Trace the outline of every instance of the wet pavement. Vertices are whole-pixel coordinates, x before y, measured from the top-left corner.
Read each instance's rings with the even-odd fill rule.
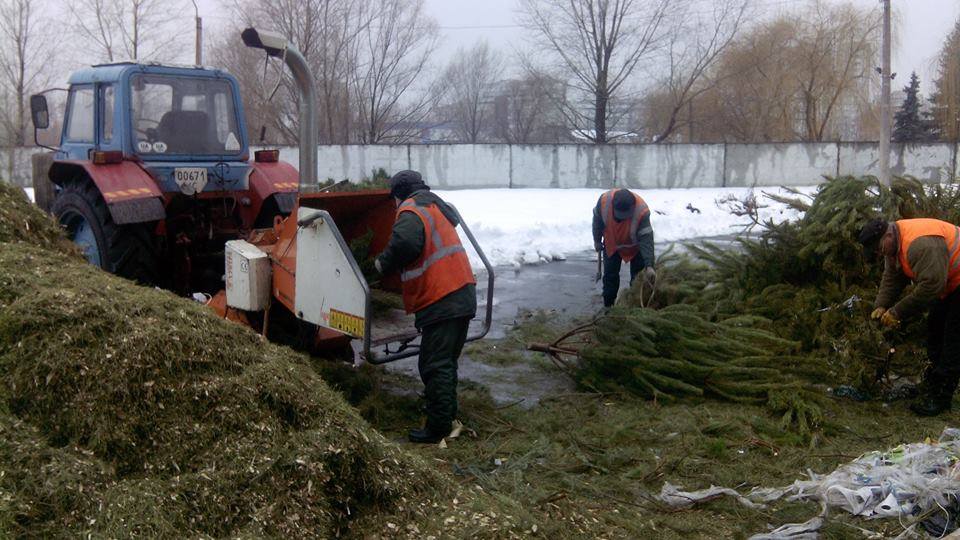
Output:
[[[585,252],[571,256],[565,260],[517,267],[500,267],[495,270],[494,298],[491,329],[487,337],[473,345],[468,344],[459,366],[460,379],[475,382],[488,388],[494,400],[501,404],[519,402],[524,406],[532,406],[545,396],[573,391],[572,381],[563,373],[544,366],[544,357],[538,353],[526,353],[522,362],[492,365],[471,358],[470,349],[482,343],[494,348],[528,312],[545,311],[556,314],[561,321],[592,315],[602,309],[601,286],[596,280],[597,262],[595,252]],[[387,320],[378,320],[376,336],[411,330],[413,326],[412,318],[394,314]],[[416,357],[397,361],[387,365],[387,369],[418,378]],[[482,318],[485,307],[487,278],[482,272],[478,277],[478,318]],[[629,282],[628,265],[621,270],[621,289],[627,287]],[[720,243],[731,243],[730,237],[700,239]],[[663,253],[671,244],[656,244],[656,253]],[[475,320],[471,327],[471,335],[481,328],[480,320]],[[674,250],[684,250],[682,244],[674,244]]]

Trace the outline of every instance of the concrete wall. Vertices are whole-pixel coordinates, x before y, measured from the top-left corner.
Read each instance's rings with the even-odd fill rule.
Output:
[[[681,188],[722,186],[724,173],[724,144],[709,145],[625,145],[616,147],[617,157],[617,185],[621,187],[640,188]]]
[[[8,148],[0,148],[0,180],[6,180],[14,184],[25,187],[32,187],[32,171],[31,158],[32,154],[45,150],[31,147],[25,148]]]
[[[893,144],[890,155],[891,174],[912,176],[924,182],[937,183],[950,181],[954,175],[956,150],[953,144],[948,143],[915,145]],[[865,143],[839,143],[840,174],[859,176],[866,174],[875,174],[879,166],[879,153],[877,144]]]
[[[758,185],[809,185],[819,183],[823,176],[835,176],[838,169],[838,153],[836,144],[824,143],[809,143],[805,144],[745,144],[727,145],[725,164],[725,186],[746,187]]]
[[[696,144],[625,145],[409,145],[409,162],[403,163],[395,146],[390,148],[390,155],[377,162],[367,155],[366,170],[381,166],[388,172],[404,168],[419,169],[428,180],[446,189],[490,187],[537,188],[607,188],[617,186],[646,189],[706,187],[797,186],[819,184],[826,176],[849,175],[878,175],[878,143],[851,142],[845,143]],[[891,145],[891,166],[893,174],[913,176],[927,183],[950,182],[956,175],[957,147],[949,142],[918,145]],[[359,178],[343,173],[348,170],[337,155],[322,147],[320,171],[340,171],[338,175],[320,173],[321,178]],[[339,154],[354,155],[340,149]],[[332,158],[336,163],[323,163]]]
[[[878,143],[849,142],[843,143],[717,144],[611,145],[518,145],[496,144],[468,145],[347,145],[319,147],[318,178],[335,180],[368,178],[381,167],[388,173],[407,168],[420,170],[430,183],[444,189],[481,188],[607,188],[618,186],[635,188],[744,187],[754,186],[811,185],[822,182],[824,176],[878,174]],[[892,145],[891,165],[894,175],[910,175],[928,183],[951,182],[957,173],[957,147],[949,142],[918,145]],[[30,185],[30,155],[38,150],[28,148],[0,149],[0,177],[25,186]],[[281,159],[297,166],[300,152],[294,147],[281,148]]]

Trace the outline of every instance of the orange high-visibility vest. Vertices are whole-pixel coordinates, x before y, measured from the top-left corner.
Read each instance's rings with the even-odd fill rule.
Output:
[[[917,238],[925,236],[937,236],[943,238],[947,246],[949,257],[948,277],[945,287],[940,296],[942,298],[946,297],[960,285],[960,228],[950,223],[934,219],[920,218],[922,219],[913,219],[897,220],[896,224],[900,239],[898,258],[905,275],[913,281],[916,277],[915,273],[910,266],[907,256],[908,251],[911,245]]]
[[[652,232],[652,227],[647,227],[642,230],[638,230],[641,221],[650,211],[644,200],[635,193],[629,192],[634,196],[636,201],[632,218],[618,222],[614,219],[613,210],[613,198],[617,189],[607,191],[601,195],[600,201],[601,207],[601,215],[604,226],[604,231],[603,235],[606,254],[608,258],[618,251],[623,261],[630,262],[639,251],[639,237]]]
[[[469,284],[476,283],[469,261],[455,228],[446,218],[436,204],[417,206],[413,199],[407,199],[398,208],[397,215],[398,219],[402,212],[410,212],[418,216],[423,224],[425,239],[424,247],[418,259],[402,270],[401,275],[402,294],[406,313],[415,313],[440,300],[447,295]]]

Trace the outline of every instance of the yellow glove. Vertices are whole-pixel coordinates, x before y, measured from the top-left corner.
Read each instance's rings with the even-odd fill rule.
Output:
[[[900,321],[895,317],[891,311],[887,311],[883,313],[880,319],[881,324],[889,328],[895,328],[900,325]]]
[[[887,309],[883,307],[878,307],[871,313],[870,318],[873,320],[880,320],[887,311]]]

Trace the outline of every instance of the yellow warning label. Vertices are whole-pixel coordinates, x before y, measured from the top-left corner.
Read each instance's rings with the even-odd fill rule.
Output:
[[[364,336],[365,323],[364,318],[343,312],[334,309],[330,309],[330,313],[329,320],[331,328],[341,331],[359,338]]]

